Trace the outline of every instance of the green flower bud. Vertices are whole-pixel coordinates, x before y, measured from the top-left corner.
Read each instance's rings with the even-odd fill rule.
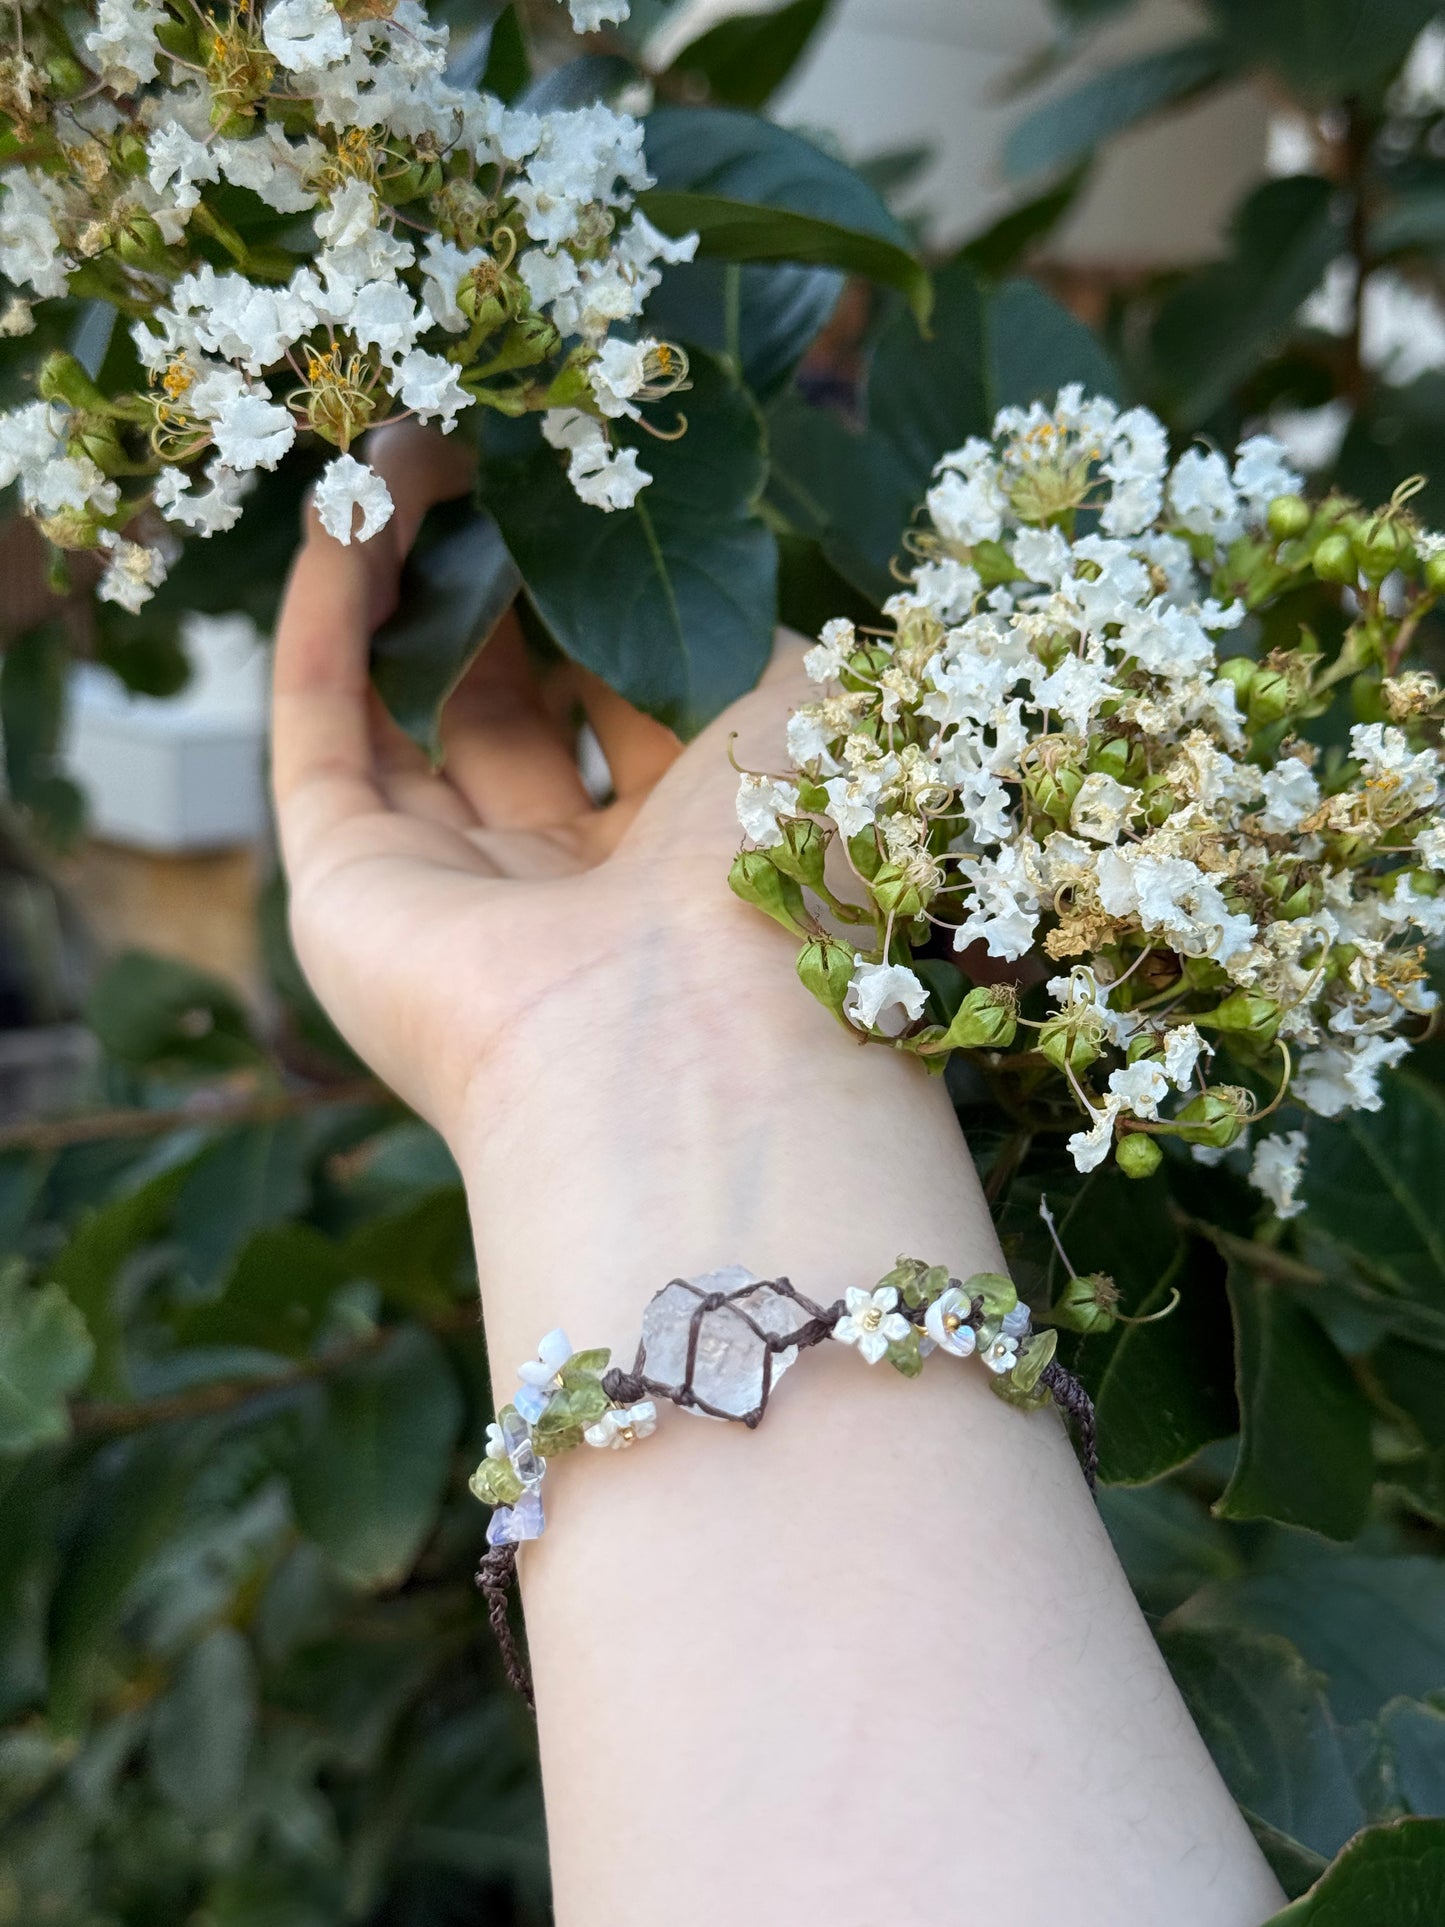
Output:
[[[1152,828],[1162,825],[1179,806],[1179,800],[1165,776],[1159,772],[1155,772],[1146,777],[1141,787],[1143,815]]]
[[[164,265],[166,254],[166,243],[159,226],[151,216],[139,211],[133,211],[114,237],[116,255],[130,266],[154,270]]]
[[[1299,692],[1295,678],[1275,666],[1259,664],[1250,682],[1247,703],[1248,720],[1255,725],[1265,725],[1278,721],[1293,710]]]
[[[1445,594],[1445,550],[1441,550],[1429,557],[1425,564],[1423,577],[1426,588],[1434,595]]]
[[[1010,985],[977,986],[968,992],[944,1034],[942,1044],[945,1049],[1007,1048],[1013,1043],[1017,1028],[1017,994]]]
[[[1100,743],[1091,749],[1087,765],[1088,772],[1106,774],[1120,781],[1125,779],[1134,760],[1133,747],[1126,738],[1119,737]]]
[[[971,550],[970,561],[985,588],[1006,584],[1019,579],[1020,573],[1009,550],[1001,542],[986,540],[974,544]]]
[[[738,897],[760,909],[790,932],[801,935],[806,934],[808,921],[801,889],[797,882],[781,873],[764,850],[739,851],[729,873],[729,885]]]
[[[67,445],[72,452],[79,451],[91,459],[107,475],[117,473],[128,463],[114,424],[105,417],[97,418],[88,412],[75,417]]]
[[[569,362],[559,372],[546,389],[542,402],[545,407],[572,407],[585,405],[591,398],[591,386],[584,369],[575,363]]]
[[[470,1477],[468,1483],[469,1489],[476,1498],[489,1506],[512,1505],[520,1498],[524,1488],[521,1480],[508,1459],[487,1457],[482,1460]]]
[[[1246,1036],[1260,1043],[1272,1042],[1277,1033],[1284,1011],[1276,1000],[1255,992],[1240,989],[1225,998],[1213,1011],[1199,1014],[1194,1019],[1197,1026]]]
[[[1084,773],[1072,764],[1062,764],[1052,769],[1039,765],[1032,766],[1024,773],[1023,784],[1026,792],[1041,812],[1062,828],[1066,828],[1071,820],[1072,806],[1084,779]]]
[[[1298,495],[1288,494],[1273,498],[1268,506],[1266,519],[1269,532],[1277,542],[1299,538],[1304,535],[1312,520],[1312,512],[1308,503]]]
[[[1406,565],[1412,549],[1408,536],[1397,524],[1387,520],[1377,520],[1368,523],[1355,535],[1352,546],[1362,572],[1371,581],[1381,581],[1395,569]]]
[[[932,893],[925,893],[918,880],[909,873],[909,867],[891,861],[881,865],[869,884],[870,894],[883,915],[908,921],[920,915]]]
[[[892,652],[878,644],[864,644],[850,655],[840,677],[840,682],[845,689],[855,692],[873,686],[892,660]]]
[[[1115,1153],[1116,1162],[1120,1170],[1131,1179],[1144,1179],[1152,1175],[1162,1163],[1162,1148],[1155,1137],[1145,1132],[1134,1131],[1125,1134],[1117,1142]]]
[[[1339,529],[1325,535],[1315,548],[1312,560],[1313,571],[1321,580],[1341,584],[1353,585],[1357,581],[1358,569],[1354,547],[1348,535]]]
[[[1234,688],[1241,712],[1246,708],[1250,689],[1254,679],[1257,666],[1254,660],[1246,656],[1233,656],[1220,663],[1217,669],[1218,678],[1227,682]]]
[[[1112,1278],[1100,1273],[1070,1277],[1048,1314],[1050,1324],[1083,1334],[1107,1332],[1114,1327],[1119,1294]],[[1138,1141],[1138,1133],[1122,1140],[1126,1143]]]
[[[1105,1023],[1102,1013],[1091,1006],[1060,1013],[1046,1021],[1039,1033],[1037,1048],[1044,1057],[1060,1071],[1071,1070],[1079,1075],[1100,1056],[1105,1036]]]
[[[79,93],[91,83],[91,76],[78,60],[67,50],[55,49],[45,54],[40,63],[47,82],[47,91],[57,98],[68,99]]]
[[[40,396],[47,401],[61,401],[76,409],[88,409],[104,415],[111,409],[107,399],[76,358],[65,351],[55,350],[45,357],[38,373],[37,386]]]
[[[1409,872],[1411,886],[1416,894],[1433,898],[1439,894],[1442,884],[1442,877],[1432,870],[1416,869]]]
[[[1247,1092],[1229,1087],[1221,1087],[1198,1095],[1178,1113],[1174,1122],[1178,1128],[1177,1134],[1187,1143],[1226,1149],[1238,1139],[1252,1110],[1252,1103]]]
[[[854,968],[853,954],[849,947],[829,937],[815,937],[806,942],[798,956],[796,968],[800,980],[816,999],[841,1019],[845,999]]]
[[[970,1299],[982,1298],[984,1318],[996,1324],[1017,1307],[1018,1301],[1017,1291],[1011,1279],[1002,1274],[982,1272],[969,1276],[963,1287]],[[980,1338],[980,1349],[985,1348]]]
[[[786,819],[781,826],[783,841],[766,852],[777,868],[801,884],[817,890],[823,887],[825,856],[829,837],[808,817]]]

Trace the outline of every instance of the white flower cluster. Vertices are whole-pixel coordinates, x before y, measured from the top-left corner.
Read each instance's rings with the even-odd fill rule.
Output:
[[[1174,1134],[1208,1157],[1243,1139],[1263,1096],[1325,1116],[1380,1106],[1378,1078],[1425,1030],[1436,999],[1425,978],[1424,945],[1445,935],[1445,775],[1439,686],[1399,660],[1419,619],[1445,588],[1445,540],[1416,529],[1398,501],[1373,518],[1337,498],[1311,509],[1275,442],[1255,436],[1233,457],[1191,448],[1170,465],[1164,431],[1153,415],[1064,388],[1053,408],[1003,409],[991,440],[973,439],[938,463],[909,587],[886,604],[891,633],[861,636],[847,620],[828,623],[805,665],[822,694],[789,720],[790,775],[743,777],[737,809],[751,848],[735,864],[734,889],[758,903],[757,864],[811,888],[817,910],[779,916],[808,937],[799,974],[849,1025],[929,1056],[955,1047],[1008,1045],[1022,1023],[1086,1117],[1067,1139],[1079,1170],[1093,1170],[1116,1148],[1122,1167],[1141,1177],[1159,1163],[1159,1137]],[[944,931],[961,950],[1022,965],[1013,989],[972,992],[949,1028],[926,1022],[927,992],[911,954]],[[1332,662],[1307,631],[1261,658],[1253,612],[1281,591],[1321,579],[1343,586],[1348,631]],[[1252,1175],[1283,1216],[1297,1210],[1302,1133],[1259,1140]],[[1373,719],[1330,733],[1311,726],[1349,686]],[[1211,1083],[1225,1051],[1246,1082]],[[872,924],[872,947],[857,947],[859,923]]]
[[[464,410],[539,411],[583,501],[606,510],[629,506],[650,478],[631,448],[614,449],[608,425],[685,383],[686,359],[661,342],[624,340],[667,263],[691,259],[697,237],[665,238],[633,205],[648,177],[639,123],[600,104],[544,114],[517,109],[446,79],[447,35],[415,0],[339,6],[331,0],[278,0],[228,16],[179,18],[152,0],[99,0],[67,55],[91,69],[95,83],[51,100],[35,63],[7,86],[0,108],[23,138],[26,159],[0,169],[0,274],[24,292],[3,311],[8,334],[29,328],[29,303],[84,291],[133,315],[130,334],[149,386],[135,394],[103,394],[67,356],[41,368],[41,400],[0,418],[0,487],[19,482],[24,504],[59,547],[111,551],[100,593],[134,608],[165,574],[169,526],[203,537],[233,526],[254,473],[274,467],[307,428],[339,450],[316,495],[322,522],[342,542],[369,539],[392,512],[384,482],[347,451],[366,426],[406,413],[450,432]],[[246,241],[222,210],[239,189],[294,225],[276,224],[289,249]],[[626,17],[617,0],[572,0],[579,29]],[[124,535],[139,514],[148,522],[144,545]],[[200,243],[234,263],[222,271],[205,259]],[[67,29],[45,15],[51,43]]]

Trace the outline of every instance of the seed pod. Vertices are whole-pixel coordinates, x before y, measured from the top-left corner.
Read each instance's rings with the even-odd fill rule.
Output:
[[[1023,778],[1024,788],[1039,810],[1061,828],[1067,828],[1071,819],[1073,801],[1083,783],[1083,772],[1069,763],[1052,769],[1036,765],[1026,771]]]
[[[1177,1114],[1174,1123],[1179,1127],[1177,1134],[1187,1143],[1225,1150],[1239,1138],[1247,1118],[1247,1093],[1225,1087],[1199,1094]]]
[[[1255,676],[1257,665],[1252,658],[1240,655],[1229,658],[1218,665],[1217,672],[1218,678],[1227,682],[1234,688],[1240,709],[1245,710],[1250,688]]]
[[[1122,1136],[1116,1145],[1115,1158],[1121,1171],[1130,1178],[1141,1179],[1151,1176],[1159,1167],[1162,1161],[1162,1148],[1154,1136],[1145,1132],[1133,1131]]]
[[[854,692],[873,686],[884,669],[888,667],[892,659],[891,651],[876,644],[867,644],[854,651],[849,657],[840,678],[843,688]]]
[[[848,840],[848,848],[853,865],[861,877],[869,881],[878,874],[883,862],[876,835],[870,830],[866,829]]]
[[[1361,569],[1368,580],[1379,582],[1397,568],[1404,566],[1411,549],[1408,536],[1397,524],[1387,520],[1379,520],[1367,524],[1353,539],[1353,548]]]
[[[828,937],[811,938],[799,952],[796,967],[799,979],[817,1000],[841,1018],[846,997],[853,970],[853,956],[849,947]]]
[[[906,867],[891,861],[881,865],[869,884],[870,893],[882,915],[910,921],[922,913],[927,899],[918,881],[909,874]]]
[[[76,409],[90,409],[102,414],[109,412],[109,401],[74,355],[56,349],[45,357],[38,372],[37,387],[40,396],[47,401],[61,401]]]
[[[1247,709],[1249,722],[1259,726],[1279,721],[1293,709],[1297,697],[1295,679],[1277,668],[1262,663],[1257,668],[1249,686]]]
[[[1440,550],[1428,557],[1424,569],[1424,582],[1427,589],[1434,595],[1445,594],[1445,550]]]
[[[1125,738],[1117,737],[1101,743],[1091,751],[1088,760],[1088,772],[1106,774],[1120,781],[1124,780],[1134,759],[1131,743]]]
[[[1038,1050],[1055,1068],[1081,1073],[1098,1058],[1102,1047],[1104,1028],[1102,1015],[1091,1011],[1058,1014],[1046,1022],[1039,1033]]]
[[[1103,1273],[1070,1277],[1048,1314],[1050,1324],[1083,1334],[1107,1332],[1114,1327],[1119,1293],[1112,1279]],[[1125,1138],[1125,1142],[1134,1142],[1135,1138]]]
[[[818,825],[807,817],[787,819],[781,826],[783,842],[768,851],[772,861],[786,875],[815,890],[822,887],[828,838]]]
[[[805,934],[807,928],[806,911],[800,886],[780,872],[764,850],[739,851],[729,872],[729,885],[738,897],[760,909],[786,929],[796,934]]]
[[[1013,1043],[1017,1029],[1017,995],[1009,986],[979,986],[969,991],[949,1025],[942,1041],[948,1049],[1007,1048]]]

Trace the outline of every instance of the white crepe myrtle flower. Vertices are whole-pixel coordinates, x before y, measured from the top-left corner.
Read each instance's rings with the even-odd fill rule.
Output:
[[[890,1285],[868,1290],[850,1286],[845,1293],[845,1313],[833,1327],[832,1336],[840,1342],[856,1346],[868,1364],[876,1364],[886,1356],[890,1345],[906,1339],[911,1328],[908,1319],[896,1309],[899,1297],[896,1287]]]
[[[37,297],[56,297],[66,294],[70,264],[55,223],[61,200],[60,187],[48,177],[13,166],[0,175],[0,274],[13,283],[30,288]]]
[[[147,177],[153,190],[159,195],[169,188],[175,205],[184,210],[194,207],[200,198],[202,184],[218,180],[220,176],[219,158],[208,143],[197,139],[175,120],[171,120],[151,135],[147,143]]]
[[[1152,1059],[1140,1058],[1133,1063],[1111,1072],[1108,1083],[1109,1091],[1131,1115],[1145,1119],[1157,1119],[1159,1103],[1169,1094],[1170,1082],[1163,1067]]]
[[[797,815],[799,798],[797,786],[765,776],[744,775],[740,781],[736,802],[737,817],[745,835],[759,848],[774,847],[782,843],[783,835],[779,817]]]
[[[1180,1090],[1186,1090],[1191,1083],[1204,1043],[1200,1033],[1193,1023],[1184,1023],[1172,1027],[1166,1035],[1163,1054],[1165,1076]]]
[[[314,501],[322,526],[345,547],[354,539],[367,542],[390,520],[394,505],[385,481],[376,471],[348,454],[343,454],[330,463],[315,488]],[[361,518],[359,529],[354,524],[358,512]]]
[[[126,95],[156,78],[159,47],[155,28],[167,18],[166,10],[154,0],[100,0],[95,12],[95,26],[83,36],[82,46],[95,65],[104,84]]]
[[[1110,775],[1096,772],[1086,777],[1074,799],[1071,812],[1071,826],[1078,835],[1099,843],[1114,844],[1139,803],[1139,792],[1120,783]]]
[[[927,989],[912,970],[900,965],[871,963],[855,953],[855,967],[845,995],[844,1014],[856,1028],[878,1031],[882,1036],[897,1037],[923,1015],[927,997]]]
[[[929,1304],[925,1314],[924,1329],[927,1336],[939,1348],[956,1356],[965,1357],[973,1354],[977,1341],[976,1331],[968,1321],[971,1315],[971,1299],[959,1286],[951,1286]]]
[[[806,651],[803,660],[805,673],[812,682],[823,685],[836,680],[841,676],[849,657],[857,647],[857,635],[853,623],[845,618],[834,618],[823,625],[817,644]]]
[[[1263,1138],[1257,1143],[1250,1172],[1251,1181],[1270,1201],[1278,1219],[1292,1219],[1305,1209],[1304,1202],[1297,1194],[1303,1175],[1307,1139],[1304,1131],[1294,1131]]]
[[[166,577],[167,569],[165,557],[157,548],[120,538],[108,529],[101,532],[101,546],[109,551],[109,560],[97,586],[97,594],[101,600],[114,604],[133,614],[138,613]]]
[[[204,472],[210,486],[202,491],[196,491],[191,473],[175,468],[164,468],[157,479],[154,491],[154,504],[166,518],[204,537],[229,530],[240,520],[246,495],[254,484],[254,475],[233,472],[213,461]]]
[[[400,400],[422,420],[439,422],[444,434],[454,429],[459,411],[473,404],[475,398],[462,386],[456,365],[444,357],[421,349],[412,349],[402,360],[397,369],[397,390]]]
[[[351,40],[332,0],[273,0],[266,10],[261,31],[267,48],[283,68],[298,74],[308,74],[345,60],[351,51]]]
[[[611,1407],[598,1421],[584,1429],[583,1438],[588,1445],[601,1449],[624,1449],[655,1433],[657,1421],[656,1404],[649,1399],[624,1407]]]
[[[1112,1145],[1116,1121],[1123,1106],[1122,1099],[1112,1093],[1098,1108],[1090,1111],[1092,1122],[1087,1129],[1074,1132],[1067,1138],[1067,1148],[1078,1170],[1086,1174],[1097,1168],[1106,1158]]]
[[[607,24],[621,24],[629,18],[629,0],[568,0],[570,16],[574,30],[580,34],[595,33]]]
[[[549,410],[543,417],[542,433],[551,446],[567,451],[569,479],[581,499],[592,506],[610,509],[629,508],[652,477],[640,468],[635,450],[628,448],[614,455],[602,424],[578,409]]]
[[[1014,1370],[1018,1361],[1018,1336],[1014,1333],[1001,1329],[988,1345],[978,1354],[986,1367],[996,1375],[1001,1376]]]

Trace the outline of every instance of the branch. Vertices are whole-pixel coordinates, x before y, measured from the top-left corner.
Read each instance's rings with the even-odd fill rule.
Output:
[[[393,1094],[373,1079],[358,1079],[340,1083],[269,1092],[249,1092],[233,1099],[207,1099],[168,1109],[118,1108],[64,1118],[36,1120],[0,1128],[0,1153],[13,1150],[54,1151],[103,1140],[158,1136],[180,1129],[275,1121],[327,1106],[395,1102]]]
[[[273,1376],[218,1381],[175,1394],[134,1401],[78,1401],[69,1410],[74,1437],[111,1436],[125,1434],[176,1421],[214,1415],[274,1393],[331,1376],[389,1345],[409,1324],[380,1326],[316,1358],[303,1361]],[[481,1329],[479,1307],[468,1304],[417,1322],[437,1336]]]

